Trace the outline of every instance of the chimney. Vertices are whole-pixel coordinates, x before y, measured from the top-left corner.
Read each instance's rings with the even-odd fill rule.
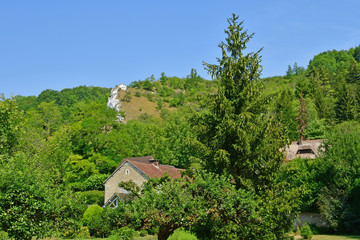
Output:
[[[159,160],[153,159],[151,159],[150,162],[151,163],[155,165],[155,166],[159,166]]]

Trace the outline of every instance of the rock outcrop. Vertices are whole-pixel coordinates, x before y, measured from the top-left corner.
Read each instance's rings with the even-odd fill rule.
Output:
[[[111,93],[108,99],[107,106],[114,109],[119,112],[120,110],[121,104],[118,96],[119,90],[120,89],[126,91],[127,87],[125,86],[127,85],[122,84],[115,86],[111,91]],[[123,117],[119,115],[118,118],[120,121],[124,121],[124,117]]]

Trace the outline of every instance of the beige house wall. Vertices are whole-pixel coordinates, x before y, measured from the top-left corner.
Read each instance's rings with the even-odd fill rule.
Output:
[[[105,196],[104,203],[105,203],[111,198],[113,194],[117,192],[119,193],[120,191],[120,187],[118,186],[120,182],[126,182],[131,180],[137,184],[138,186],[142,186],[143,183],[147,181],[147,178],[137,170],[130,164],[127,161],[122,167],[115,172],[112,176],[105,184]]]

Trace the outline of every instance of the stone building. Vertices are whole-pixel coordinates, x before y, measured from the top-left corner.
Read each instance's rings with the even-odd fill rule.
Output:
[[[173,166],[167,165],[159,164],[159,161],[155,159],[151,156],[143,156],[145,157],[126,158],[122,161],[113,173],[104,181],[105,189],[104,206],[117,207],[118,201],[125,198],[129,194],[126,190],[118,186],[120,182],[125,182],[132,181],[141,187],[143,183],[148,181],[149,178],[155,178],[163,176],[166,173],[168,173],[170,177],[176,178],[181,177],[180,171],[183,169],[178,169]]]

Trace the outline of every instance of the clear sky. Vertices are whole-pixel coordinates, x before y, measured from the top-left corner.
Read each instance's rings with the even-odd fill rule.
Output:
[[[42,0],[20,0],[12,1],[0,0],[0,92],[9,98],[11,94],[24,96],[35,95],[46,89],[60,90],[83,85],[91,86],[112,87],[121,83],[128,84],[133,81],[142,80],[154,74],[157,79],[163,71],[168,76],[184,77],[190,73],[191,68],[195,68],[202,77],[210,79],[203,67],[202,62],[216,63],[216,57],[220,57],[220,52],[217,46],[225,37],[224,30],[227,26],[226,20],[235,12],[244,22],[244,27],[255,34],[248,47],[252,52],[264,47],[262,53],[263,77],[278,75],[285,75],[288,65],[292,65],[296,62],[305,68],[314,55],[327,50],[340,50],[358,46],[360,42],[360,0],[297,0],[246,0],[191,0],[139,0],[135,1],[115,0],[61,0],[56,1]]]

